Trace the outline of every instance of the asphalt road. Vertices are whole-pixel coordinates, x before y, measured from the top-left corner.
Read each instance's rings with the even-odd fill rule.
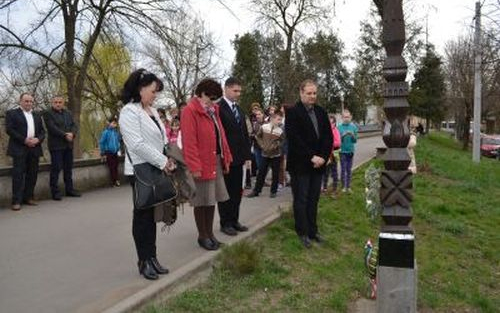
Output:
[[[41,312],[99,312],[146,287],[150,283],[137,274],[136,255],[131,232],[132,207],[130,186],[124,185],[119,188],[108,188],[85,193],[82,198],[65,198],[60,202],[42,201],[37,208],[25,207],[20,211],[0,210],[0,313]],[[191,260],[209,252],[202,250],[196,243],[197,234],[191,208],[187,206],[175,225],[167,232],[163,233],[158,229],[157,251],[159,261],[174,271]],[[241,222],[251,227],[266,217],[274,206],[291,200],[291,192],[287,187],[274,199],[269,199],[266,187],[260,197],[252,199],[244,199],[241,211]],[[354,163],[359,164],[375,155],[375,147],[383,145],[381,137],[360,138]],[[222,242],[229,238],[220,233],[218,227],[214,227],[217,236]],[[218,225],[218,220],[213,224]]]

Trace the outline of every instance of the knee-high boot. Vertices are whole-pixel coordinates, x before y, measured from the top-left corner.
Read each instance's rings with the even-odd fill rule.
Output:
[[[194,216],[196,225],[198,232],[198,239],[203,239],[208,238],[208,235],[206,231],[205,224],[205,215],[204,217],[205,212],[204,207],[194,207]]]
[[[207,206],[204,207],[195,207],[194,209],[195,219],[197,226],[199,234],[198,240],[198,244],[203,248],[207,250],[218,250],[218,245],[211,240],[209,230],[207,227]]]
[[[213,232],[213,222],[214,218],[215,206],[207,206],[204,211],[205,213],[205,228],[210,239],[219,247],[222,243],[218,241]]]

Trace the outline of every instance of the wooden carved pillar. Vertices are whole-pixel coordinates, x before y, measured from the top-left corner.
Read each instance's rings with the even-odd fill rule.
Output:
[[[383,75],[386,81],[384,97],[384,109],[386,120],[383,132],[383,140],[387,147],[383,158],[385,169],[381,175],[381,182],[380,197],[383,209],[382,216],[383,222],[379,236],[379,266],[402,268],[414,268],[414,236],[411,224],[412,216],[411,206],[412,196],[412,174],[408,169],[411,160],[407,150],[410,134],[408,119],[409,105],[407,100],[408,92],[408,85],[406,81],[407,66],[402,54],[405,41],[405,29],[402,5],[402,0],[383,0],[375,1],[382,16],[383,28],[383,45],[386,51],[387,55],[383,68]]]

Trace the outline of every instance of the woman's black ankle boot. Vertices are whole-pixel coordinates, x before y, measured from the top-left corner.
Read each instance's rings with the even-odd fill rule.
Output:
[[[153,265],[150,259],[142,261],[139,261],[138,265],[139,267],[139,273],[147,279],[150,280],[155,280],[159,278],[159,277],[153,266]]]
[[[169,272],[169,270],[161,265],[157,259],[156,257],[152,257],[150,260],[153,267],[157,274],[168,274]]]

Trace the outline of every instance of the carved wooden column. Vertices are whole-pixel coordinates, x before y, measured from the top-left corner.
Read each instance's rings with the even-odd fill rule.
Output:
[[[408,85],[406,81],[407,66],[402,54],[405,41],[405,30],[402,4],[402,0],[374,0],[377,5],[382,16],[383,28],[383,45],[387,54],[383,69],[383,75],[386,80],[384,98],[384,110],[386,117],[385,125],[383,131],[383,139],[387,149],[383,157],[385,169],[381,175],[381,183],[380,196],[382,207],[382,224],[379,236],[379,257],[377,277],[378,283],[378,312],[416,312],[416,276],[414,258],[414,233],[411,225],[412,215],[411,205],[412,197],[412,174],[408,169],[411,160],[407,150],[410,134],[408,118],[409,106],[407,99],[408,93]]]

